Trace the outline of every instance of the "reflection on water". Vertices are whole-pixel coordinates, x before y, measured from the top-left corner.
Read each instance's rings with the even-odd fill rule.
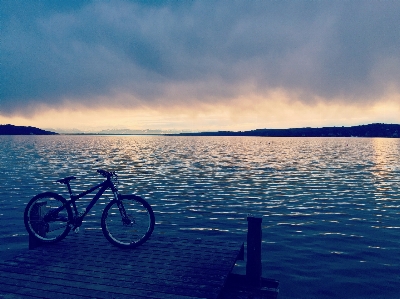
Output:
[[[397,298],[397,288],[400,283],[398,250],[400,246],[400,139],[325,138],[194,137],[124,136],[0,136],[0,168],[3,178],[0,193],[0,222],[0,238],[5,242],[26,242],[22,219],[24,205],[36,193],[51,190],[67,195],[65,186],[54,184],[54,180],[74,174],[78,179],[72,182],[73,189],[80,192],[101,181],[95,170],[101,168],[117,171],[120,176],[120,189],[122,193],[135,193],[147,199],[152,205],[156,214],[156,232],[167,234],[185,233],[212,238],[244,240],[247,227],[246,215],[250,213],[263,216],[263,269],[266,276],[281,280],[281,298]],[[109,199],[104,197],[95,207],[83,226],[100,229],[100,212]],[[88,205],[89,197],[80,204]]]

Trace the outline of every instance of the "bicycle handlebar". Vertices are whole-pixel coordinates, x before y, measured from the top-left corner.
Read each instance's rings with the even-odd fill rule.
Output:
[[[115,172],[112,172],[106,171],[102,169],[98,169],[97,172],[102,175],[102,176],[107,178],[107,179],[112,177],[115,176],[115,177],[117,176]]]

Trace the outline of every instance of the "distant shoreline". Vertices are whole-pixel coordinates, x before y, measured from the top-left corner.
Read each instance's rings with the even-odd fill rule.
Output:
[[[81,136],[130,136],[134,135],[141,136],[243,136],[266,137],[363,137],[374,138],[378,137],[383,138],[400,138],[400,124],[391,124],[375,123],[373,124],[345,127],[331,127],[313,128],[309,127],[301,128],[277,129],[259,129],[247,131],[221,131],[213,132],[179,133],[141,133],[126,129],[122,130],[111,130],[95,133],[59,133],[48,131],[33,127],[28,126],[0,125],[0,135],[58,135]]]
[[[331,127],[313,128],[309,127],[303,128],[275,129],[259,129],[248,131],[240,131],[236,132],[228,131],[208,132],[192,133],[169,134],[167,135],[180,136],[246,136],[269,137],[370,137],[393,138],[400,138],[400,124],[385,124],[378,123],[374,124],[347,127]]]

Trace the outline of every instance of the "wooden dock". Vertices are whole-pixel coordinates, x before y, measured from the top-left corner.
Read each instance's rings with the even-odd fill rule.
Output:
[[[118,248],[110,244],[103,236],[100,230],[81,231],[77,234],[72,233],[59,243],[50,245],[44,245],[31,250],[27,250],[11,260],[0,264],[0,298],[102,298],[106,299],[117,298],[167,298],[181,299],[198,298],[220,298],[221,292],[236,261],[240,256],[242,244],[210,241],[199,239],[190,239],[167,237],[155,234],[148,241],[138,248],[127,250]]]
[[[108,243],[100,230],[88,230],[76,234],[72,233],[59,243],[46,245],[30,241],[28,250],[7,261],[0,263],[0,298],[100,298],[115,299],[119,298],[192,299],[277,299],[279,291],[279,281],[262,277],[261,253],[261,229],[262,217],[248,215],[248,228],[246,248],[242,242],[232,242],[171,237],[154,233],[147,242],[135,249],[120,249]],[[246,266],[246,274],[231,270],[243,269],[243,262]],[[235,264],[242,265],[234,268]],[[244,255],[246,250],[246,260]]]

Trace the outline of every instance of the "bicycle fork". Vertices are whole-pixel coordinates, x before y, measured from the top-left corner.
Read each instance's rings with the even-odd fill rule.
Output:
[[[117,204],[118,208],[121,216],[122,217],[122,221],[123,225],[128,225],[132,223],[132,222],[127,215],[125,208],[119,195],[118,194],[114,194],[115,198],[116,196]]]

